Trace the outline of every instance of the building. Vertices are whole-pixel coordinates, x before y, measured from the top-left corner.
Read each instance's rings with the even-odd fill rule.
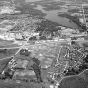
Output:
[[[14,33],[2,33],[1,35],[0,33],[0,38],[4,40],[14,40],[15,38],[15,37]]]
[[[7,6],[3,6],[2,8],[1,6],[0,13],[1,14],[6,14],[6,13],[10,14],[14,12],[14,9]]]

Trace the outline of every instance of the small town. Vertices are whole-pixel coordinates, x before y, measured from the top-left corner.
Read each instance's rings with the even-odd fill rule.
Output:
[[[0,3],[0,84],[1,88],[54,88],[88,88],[86,87],[88,80],[87,74],[88,70],[88,25],[87,20],[88,14],[87,9],[88,11],[88,1],[86,0],[40,0],[36,1],[22,0],[1,0]],[[86,85],[80,83],[79,80],[83,81]]]

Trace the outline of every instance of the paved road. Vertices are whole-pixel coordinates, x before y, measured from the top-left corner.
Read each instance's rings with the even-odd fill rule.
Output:
[[[88,40],[72,40],[70,41],[75,41],[83,43],[88,43]]]
[[[22,48],[23,50],[23,48],[28,42],[30,37],[33,35],[34,31],[34,29],[27,39],[27,41],[25,42],[26,43],[21,46],[16,47],[12,47],[6,48],[8,49],[19,48],[19,49],[13,56],[1,59],[0,60],[8,59],[12,57],[13,57],[13,60],[15,56],[19,53]],[[5,48],[7,47],[3,47],[3,49],[7,49]],[[1,47],[0,49],[2,49]]]
[[[0,48],[1,49],[16,49],[21,47],[19,46],[17,47],[4,47]]]
[[[23,50],[23,48],[28,42],[30,37],[33,35],[34,31],[34,29],[27,39],[27,42],[26,40],[25,44],[22,45],[17,52],[13,55],[13,60],[12,58],[11,63],[12,63],[17,59],[19,58],[15,58],[15,57],[20,51],[22,48]],[[14,57],[15,59],[14,61]]]
[[[16,54],[12,56],[14,57],[19,53],[21,49],[23,49],[24,46],[30,46],[32,44],[28,43],[29,39],[32,35],[30,35],[27,39],[27,41],[25,42],[26,43],[21,46],[16,47],[18,46],[15,47],[4,47],[0,48],[1,49],[12,49],[19,48],[19,50],[15,53]],[[88,43],[88,40],[71,40],[74,41],[82,43]],[[37,43],[35,44],[45,44],[49,43],[50,41],[48,41],[42,42],[44,41]],[[65,42],[67,41],[62,40],[64,41],[52,41],[51,42],[55,42],[53,43],[57,42],[60,43]],[[7,59],[8,59],[8,57],[6,58],[0,59],[0,60]]]

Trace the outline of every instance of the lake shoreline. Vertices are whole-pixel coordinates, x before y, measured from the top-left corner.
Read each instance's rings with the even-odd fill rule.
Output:
[[[40,5],[37,5],[37,9],[36,7],[35,9],[39,10],[45,14],[47,14],[43,17],[46,19],[51,21],[56,22],[60,25],[63,26],[74,29],[80,29],[80,27],[74,22],[70,23],[68,18],[64,18],[60,16],[58,16],[58,12],[67,12],[67,10],[65,9],[52,10],[48,11],[44,10],[44,7]]]
[[[59,14],[57,15],[63,17],[70,19],[70,23],[71,21],[75,22],[81,29],[79,30],[83,32],[86,31],[86,26],[84,25],[80,22],[79,23],[79,19],[77,17],[69,15],[70,14],[64,13]]]

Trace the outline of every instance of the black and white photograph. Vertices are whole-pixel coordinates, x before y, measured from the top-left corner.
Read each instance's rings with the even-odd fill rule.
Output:
[[[88,88],[88,0],[0,0],[0,88]]]

